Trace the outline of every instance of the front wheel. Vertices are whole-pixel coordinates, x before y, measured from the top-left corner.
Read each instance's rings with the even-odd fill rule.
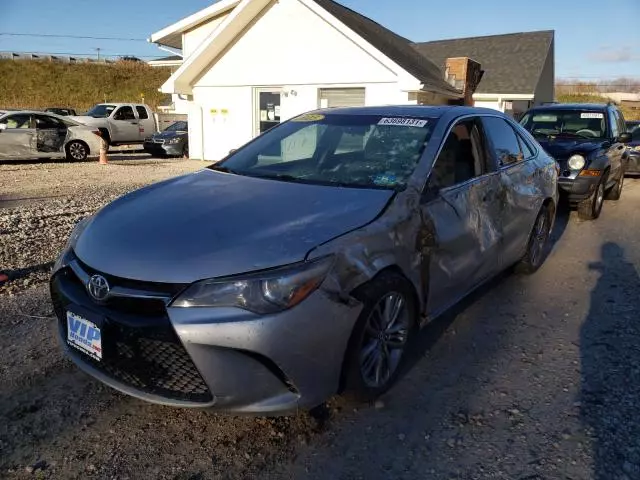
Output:
[[[359,288],[355,296],[363,302],[364,307],[356,323],[350,339],[346,358],[344,375],[346,392],[363,401],[371,401],[389,389],[397,379],[409,342],[417,326],[416,301],[411,285],[402,275],[392,272],[384,272],[372,281]]]
[[[619,178],[615,185],[606,193],[606,199],[615,201],[620,199],[622,194],[623,187],[624,181],[624,170],[622,170]]]
[[[577,208],[579,217],[584,220],[595,220],[600,216],[605,196],[605,189],[606,177],[603,177],[598,184],[594,193],[588,198],[579,203]]]
[[[89,152],[88,147],[83,142],[77,141],[71,141],[66,147],[66,157],[68,161],[83,161],[87,159]]]

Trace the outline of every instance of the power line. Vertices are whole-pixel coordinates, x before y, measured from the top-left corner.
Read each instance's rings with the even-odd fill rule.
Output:
[[[23,51],[0,51],[0,54],[34,55],[49,56],[56,56],[60,55],[71,56],[86,56],[91,57],[95,56],[95,52],[76,53],[64,52],[35,52],[31,51],[27,52]],[[103,55],[107,57],[111,57],[134,56],[140,58],[163,58],[168,55],[138,55],[130,53],[118,54],[105,54],[104,50],[100,49]]]
[[[29,37],[50,38],[58,38],[81,39],[103,40],[124,41],[134,41],[147,42],[147,39],[137,38],[108,37],[86,36],[72,35],[50,34],[19,33],[11,32],[0,32],[0,35],[13,36]]]

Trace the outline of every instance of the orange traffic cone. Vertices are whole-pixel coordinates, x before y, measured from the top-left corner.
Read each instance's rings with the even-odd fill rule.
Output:
[[[99,157],[99,164],[103,165],[107,165],[108,163],[107,153],[108,147],[107,143],[103,137],[101,140],[101,143]]]

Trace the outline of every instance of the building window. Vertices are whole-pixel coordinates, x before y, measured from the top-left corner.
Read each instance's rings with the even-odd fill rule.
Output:
[[[319,100],[320,108],[347,107],[356,107],[365,106],[365,88],[327,88],[323,89],[319,89]]]

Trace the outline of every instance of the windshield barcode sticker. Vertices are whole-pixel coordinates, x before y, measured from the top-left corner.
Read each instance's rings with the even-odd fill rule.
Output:
[[[603,113],[595,112],[588,112],[586,113],[581,113],[581,118],[584,119],[594,118],[595,119],[600,119],[604,118],[604,117]]]
[[[378,123],[378,125],[395,126],[423,127],[429,122],[427,120],[411,118],[382,118]]]

